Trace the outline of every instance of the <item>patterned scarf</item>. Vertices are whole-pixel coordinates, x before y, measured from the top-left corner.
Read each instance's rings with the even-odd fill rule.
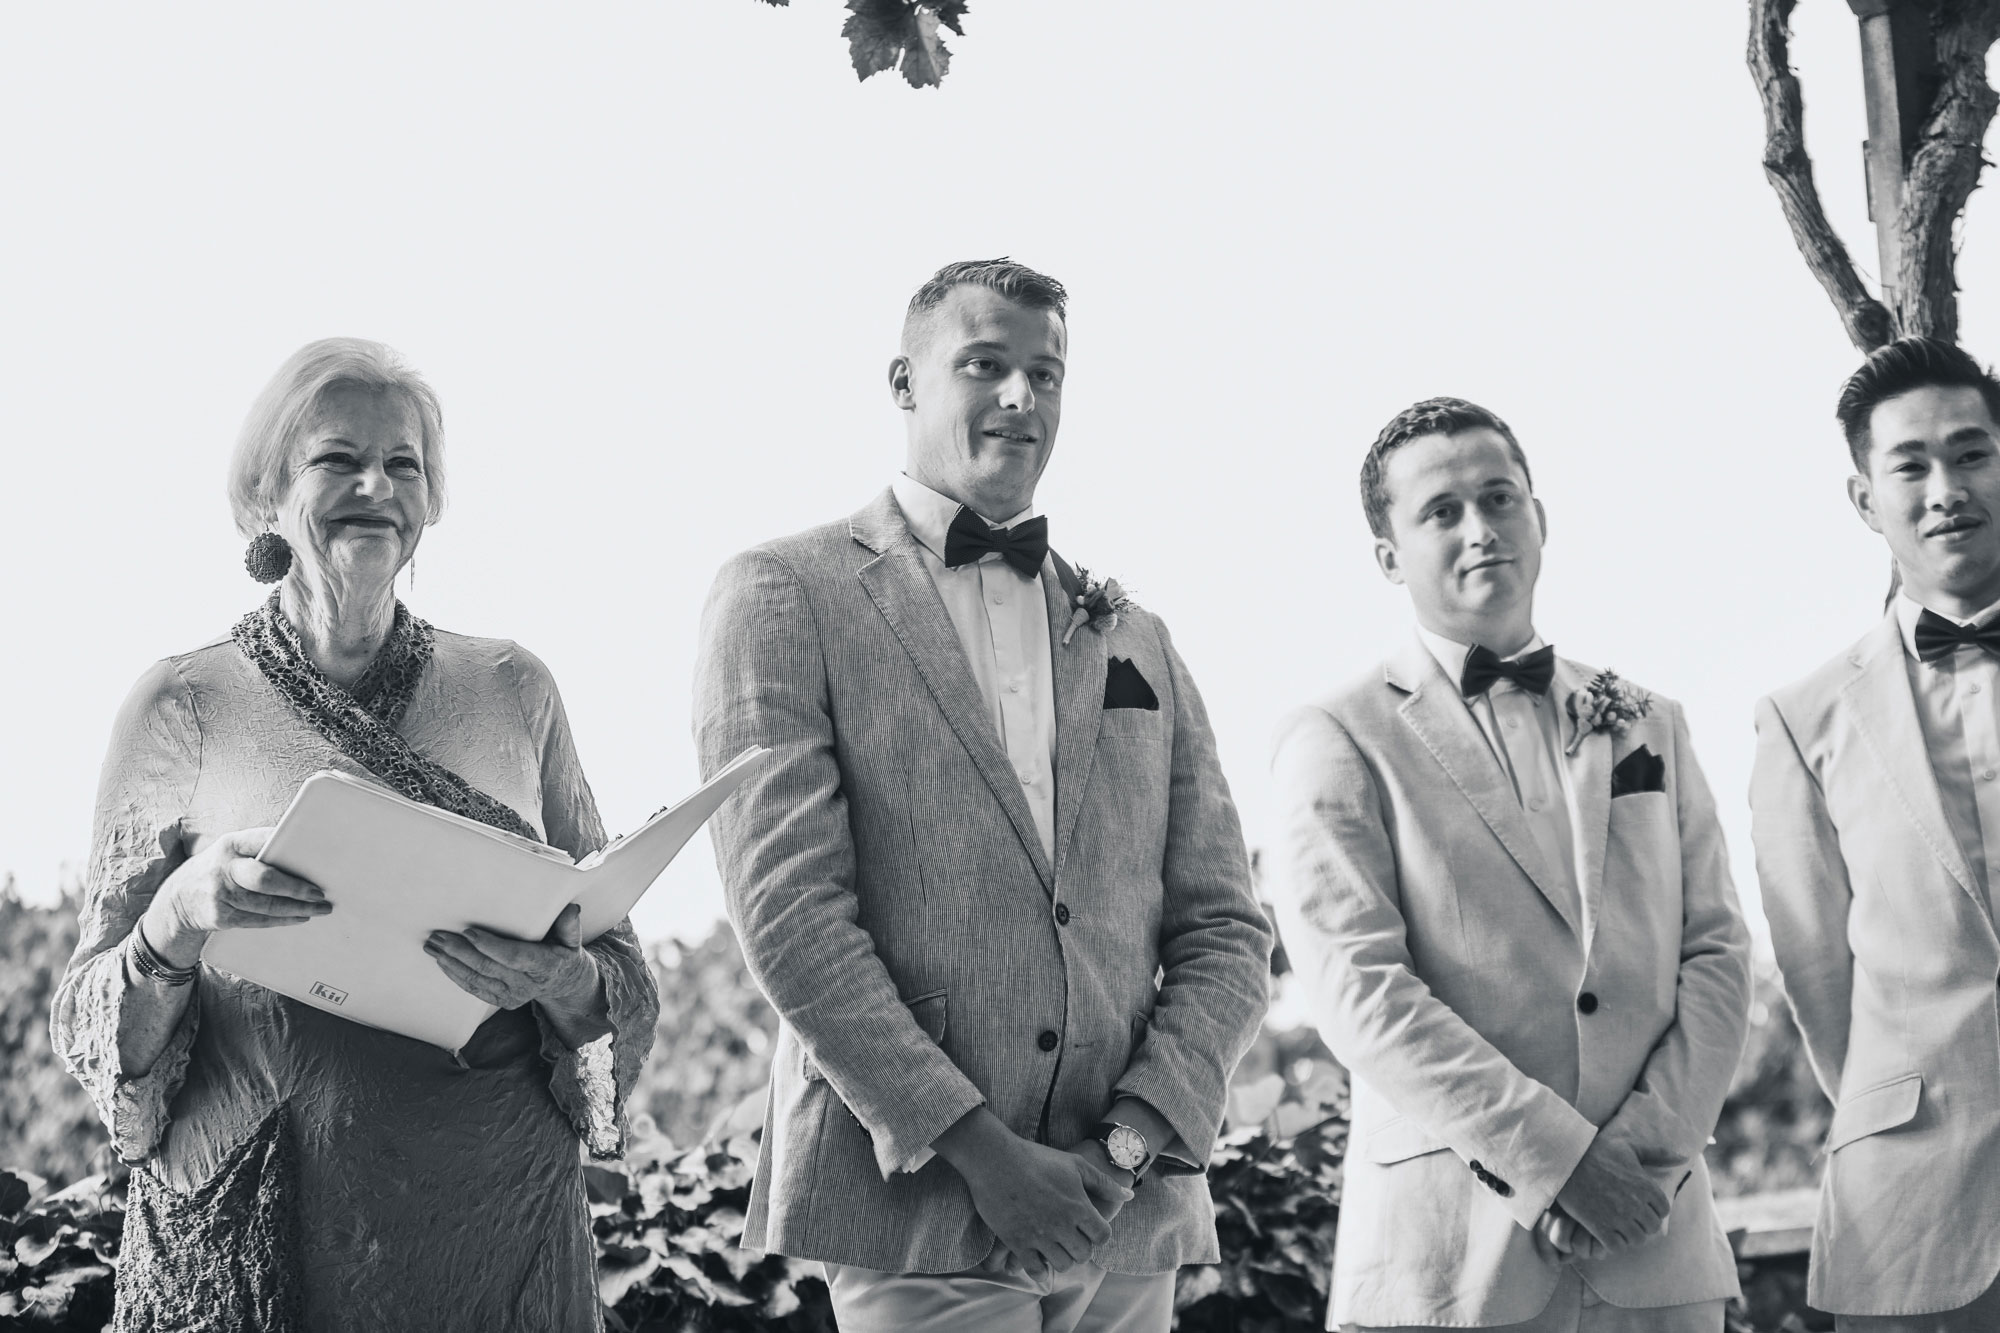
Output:
[[[395,790],[408,797],[538,842],[539,834],[511,808],[479,791],[453,772],[419,754],[396,730],[433,655],[432,628],[397,601],[392,627],[384,643],[350,691],[333,684],[308,658],[295,632],[282,613],[276,591],[264,605],[245,616],[232,630],[232,640],[296,714],[332,745]]]

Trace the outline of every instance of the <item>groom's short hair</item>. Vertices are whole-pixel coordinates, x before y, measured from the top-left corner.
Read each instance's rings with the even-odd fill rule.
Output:
[[[1872,446],[1869,429],[1873,410],[1883,402],[1923,387],[1970,387],[1979,391],[1993,420],[2000,424],[2000,381],[1968,353],[1946,339],[1914,336],[1897,339],[1873,351],[1843,385],[1836,411],[1856,472],[1866,475]]]
[[[909,302],[901,340],[906,352],[912,349],[913,341],[920,341],[927,318],[958,285],[972,285],[987,288],[1017,304],[1032,309],[1052,311],[1066,325],[1067,291],[1059,281],[1003,256],[995,259],[958,261],[945,265],[920,287]]]
[[[1371,532],[1378,540],[1391,536],[1389,513],[1391,502],[1383,478],[1387,455],[1411,441],[1432,435],[1452,436],[1472,429],[1489,428],[1503,436],[1532,493],[1532,477],[1526,457],[1509,426],[1492,411],[1465,400],[1451,397],[1439,397],[1421,401],[1399,412],[1379,433],[1363,462],[1360,480],[1361,497]]]

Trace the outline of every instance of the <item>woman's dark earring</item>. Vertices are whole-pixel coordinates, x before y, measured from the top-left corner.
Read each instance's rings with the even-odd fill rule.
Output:
[[[250,542],[245,557],[245,567],[252,578],[261,583],[275,583],[283,578],[292,564],[292,550],[283,537],[272,530],[259,535]]]

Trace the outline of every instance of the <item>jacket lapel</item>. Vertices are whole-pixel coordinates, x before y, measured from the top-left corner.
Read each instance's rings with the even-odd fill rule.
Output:
[[[1559,656],[1552,701],[1558,709],[1558,728],[1574,801],[1575,840],[1580,853],[1578,871],[1584,913],[1586,951],[1601,917],[1600,908],[1608,846],[1611,801],[1610,786],[1613,752],[1612,738],[1604,732],[1590,733],[1577,742],[1578,722],[1569,714],[1568,699],[1588,681],[1585,669]]]
[[[1053,889],[1054,875],[1013,767],[1005,755],[954,627],[891,492],[887,490],[849,522],[854,539],[878,555],[857,572],[862,584],[913,663],[937,705],[1010,820],[1027,851],[1046,892]]]
[[[1582,935],[1581,924],[1554,880],[1499,761],[1471,713],[1421,640],[1415,641],[1385,669],[1389,684],[1410,694],[1398,711],[1521,869],[1572,931]]]
[[[1055,703],[1057,718],[1055,871],[1059,874],[1080,813],[1084,791],[1092,770],[1102,719],[1108,659],[1104,634],[1080,628],[1065,646],[1062,641],[1070,622],[1068,580],[1062,576],[1066,568],[1052,552],[1044,561],[1041,580],[1049,615]]]
[[[1858,670],[1842,688],[1842,697],[1866,746],[1908,818],[1941,864],[1990,918],[1990,908],[1948,823],[1909,684],[1900,629],[1892,612],[1861,645],[1852,661]]]

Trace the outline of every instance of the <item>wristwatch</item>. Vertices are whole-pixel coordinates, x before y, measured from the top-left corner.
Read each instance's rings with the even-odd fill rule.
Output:
[[[1092,1129],[1092,1136],[1103,1145],[1112,1165],[1139,1175],[1150,1161],[1152,1154],[1145,1136],[1135,1128],[1119,1123],[1106,1121],[1100,1123]]]

